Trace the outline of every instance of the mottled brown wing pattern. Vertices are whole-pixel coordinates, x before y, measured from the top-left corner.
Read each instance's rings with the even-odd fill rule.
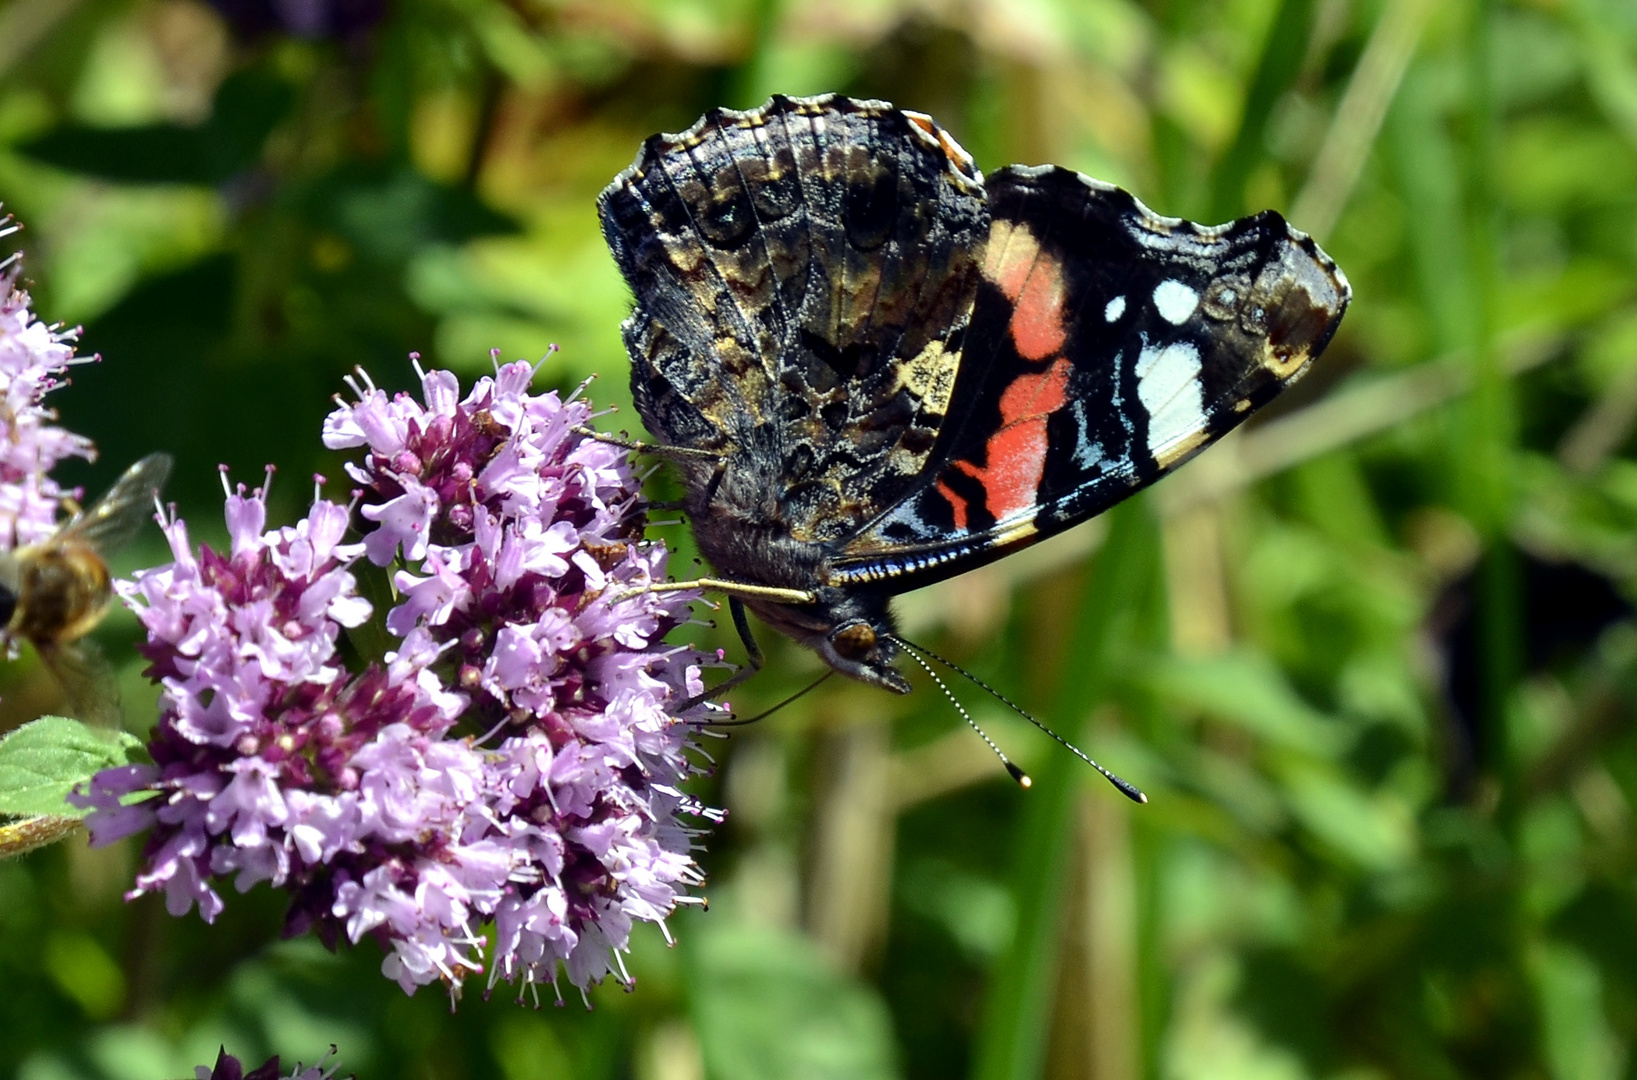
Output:
[[[964,152],[929,119],[876,102],[776,97],[760,110],[714,111],[682,135],[655,136],[598,201],[605,234],[638,303],[625,328],[636,405],[648,429],[667,443],[722,452],[727,462],[718,497],[747,502],[756,494],[796,541],[819,543],[841,539],[900,498],[925,468],[953,394],[988,227],[981,177]]]
[[[1345,278],[1318,246],[1271,211],[1212,228],[1154,214],[1128,193],[1060,167],[1010,167],[991,175],[986,184],[993,223],[963,365],[944,429],[923,483],[842,545],[832,564],[832,582],[866,582],[913,575],[916,585],[957,573],[1085,520],[1164,475],[1244,420],[1303,372],[1329,341],[1351,297]]]

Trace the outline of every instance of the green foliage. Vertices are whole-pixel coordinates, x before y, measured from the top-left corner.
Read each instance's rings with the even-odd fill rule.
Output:
[[[779,1077],[795,1080],[886,1080],[897,1075],[890,1021],[878,995],[835,973],[808,938],[791,932],[742,924],[701,926],[687,957],[692,1008],[709,1075],[727,1080]]]
[[[219,185],[258,162],[267,137],[292,105],[292,89],[275,77],[253,68],[226,78],[212,101],[208,119],[198,125],[156,124],[114,128],[68,123],[18,145],[18,149],[31,158],[63,169],[120,183]]]
[[[47,716],[23,725],[0,738],[0,814],[15,816],[49,815],[79,817],[86,812],[65,803],[65,796],[74,788],[84,784],[99,770],[131,763],[134,754],[141,754],[141,741],[127,733],[97,729],[65,717]]]
[[[988,167],[1053,160],[1126,185],[1161,212],[1220,218],[1273,205],[1316,234],[1352,278],[1357,299],[1329,353],[1274,412],[1103,523],[903,601],[906,632],[969,667],[1148,792],[1139,808],[968,683],[954,689],[1036,785],[1018,790],[934,689],[899,700],[832,680],[761,725],[709,746],[719,765],[697,792],[731,814],[707,841],[713,908],[639,935],[629,961],[639,987],[542,1012],[493,996],[403,998],[368,945],[332,955],[305,939],[279,944],[280,905],[262,889],[234,896],[214,927],[168,917],[154,896],[127,905],[133,849],[88,851],[78,839],[0,865],[0,1072],[36,1080],[182,1076],[225,1044],[243,1059],[313,1060],[332,1040],[357,1074],[730,1080],[746,1077],[1376,1078],[1610,1079],[1637,1074],[1637,540],[1637,16],[1625,1],[1050,0],[980,4],[742,0],[395,0],[380,25],[343,35],[237,37],[199,0],[16,1],[0,15],[0,199],[27,224],[28,274],[44,318],[86,323],[85,352],[101,353],[54,402],[103,456],[64,479],[98,491],[142,453],[176,454],[172,491],[198,540],[219,536],[218,462],[244,481],[276,463],[275,520],[306,501],[313,471],[346,483],[317,440],[318,423],[355,364],[389,389],[411,383],[410,351],[470,374],[488,370],[488,349],[543,360],[539,379],[623,408],[605,426],[632,426],[618,326],[629,302],[596,228],[593,198],[652,131],[682,129],[707,108],[835,89],[931,112]],[[63,787],[125,750],[41,721],[0,742],[0,813],[60,814]],[[0,732],[48,711],[55,683],[26,655],[0,674]],[[815,660],[772,640],[767,670],[734,696],[751,713],[811,681]],[[113,616],[97,635],[116,662],[133,731],[153,722],[128,619]],[[154,535],[119,570],[165,557]],[[681,557],[693,554],[684,529],[656,527]],[[698,629],[701,640],[739,655],[731,633]]]

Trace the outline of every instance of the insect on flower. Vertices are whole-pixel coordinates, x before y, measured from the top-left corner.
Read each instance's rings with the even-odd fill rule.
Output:
[[[114,598],[106,559],[128,544],[152,517],[155,499],[173,467],[169,454],[148,455],[129,468],[109,490],[89,508],[77,512],[46,540],[0,553],[0,616],[8,636],[29,641],[63,686],[71,709],[79,719],[107,724],[117,722],[117,703],[106,662],[85,638],[104,618]]]
[[[323,428],[327,447],[357,453],[346,469],[356,489],[345,506],[315,495],[306,517],[291,526],[269,527],[265,488],[225,490],[226,550],[196,544],[174,511],[160,523],[174,559],[114,585],[148,634],[139,649],[160,689],[158,720],[146,740],[151,761],[102,770],[69,802],[84,808],[93,847],[150,830],[132,894],[162,892],[172,915],[219,916],[226,882],[242,893],[261,881],[290,892],[287,932],[313,931],[325,942],[376,940],[385,951],[381,971],[406,991],[441,982],[456,996],[470,974],[514,983],[530,998],[563,979],[582,990],[610,975],[630,985],[623,959],[635,922],[665,923],[679,905],[699,903],[698,826],[721,818],[680,786],[703,769],[693,738],[712,710],[684,704],[703,689],[698,668],[710,658],[665,638],[689,617],[690,594],[624,592],[664,575],[666,548],[638,539],[648,506],[624,452],[576,433],[594,414],[587,401],[531,391],[534,364],[498,364],[464,394],[452,372],[420,369],[422,395],[388,395],[360,373]],[[393,605],[374,605],[359,589],[365,565],[392,569]],[[342,640],[359,628],[389,643],[373,663]]]
[[[598,199],[604,235],[636,301],[624,330],[637,412],[679,469],[698,546],[721,577],[654,588],[706,587],[725,593],[751,662],[716,693],[760,666],[744,609],[816,652],[838,673],[902,694],[911,688],[895,661],[933,657],[897,635],[891,598],[980,566],[1093,517],[1169,473],[1243,421],[1302,374],[1331,339],[1351,297],[1345,276],[1315,243],[1272,210],[1213,227],[1157,215],[1124,190],[1058,166],[1007,166],[984,177],[965,150],[927,115],[828,94],[810,99],[776,96],[755,111],[713,110],[685,133],[654,136]],[[1098,767],[1134,799],[1141,795]]]

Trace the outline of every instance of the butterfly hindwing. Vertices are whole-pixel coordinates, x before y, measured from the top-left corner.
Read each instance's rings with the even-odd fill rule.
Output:
[[[959,572],[1091,517],[1168,472],[1242,421],[1299,375],[1330,339],[1349,299],[1345,278],[1313,242],[1270,211],[1213,228],[1155,215],[1126,192],[1059,167],[1013,167],[992,174],[986,182],[992,221],[962,369],[940,439],[920,485],[842,544],[832,572],[839,581],[869,581],[911,575],[917,584]]]
[[[599,200],[604,232],[638,303],[625,328],[636,406],[650,430],[667,443],[721,452],[728,463],[719,499],[754,490],[764,498],[739,509],[777,519],[793,539],[811,544],[839,540],[901,498],[924,471],[953,394],[989,226],[981,177],[961,149],[927,118],[873,101],[776,98],[753,112],[714,111],[682,135],[656,136]]]

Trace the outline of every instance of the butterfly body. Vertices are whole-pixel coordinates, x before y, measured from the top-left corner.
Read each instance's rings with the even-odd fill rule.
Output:
[[[637,410],[662,442],[694,452],[678,463],[700,551],[727,580],[802,594],[800,604],[745,595],[751,609],[850,676],[903,693],[891,596],[966,571],[1093,516],[1171,470],[1243,420],[1300,374],[1330,339],[1351,295],[1343,275],[1315,244],[1270,211],[1215,228],[1155,215],[1125,191],[1059,167],[1006,167],[985,178],[958,144],[929,118],[877,102],[828,97],[773,100],[750,112],[713,111],[682,135],[657,135],[598,199],[605,237],[637,301],[624,329]]]

